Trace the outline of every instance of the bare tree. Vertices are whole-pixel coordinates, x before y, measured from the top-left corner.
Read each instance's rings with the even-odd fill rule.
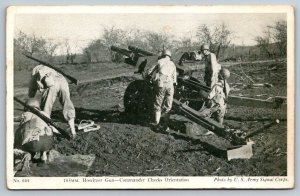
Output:
[[[51,57],[53,57],[56,51],[60,45],[59,43],[56,43],[52,41],[51,42],[47,42],[47,43],[43,45],[42,49],[43,49],[45,53]]]
[[[282,56],[286,56],[287,48],[287,25],[286,21],[278,21],[272,26],[268,26],[268,28],[272,29],[271,32],[271,37],[276,44],[278,49],[279,49],[280,53]]]
[[[108,51],[110,52],[111,58],[113,61],[113,52],[111,50],[111,46],[114,45],[121,45],[123,42],[126,36],[126,34],[124,30],[117,28],[113,26],[111,27],[105,27],[104,30],[102,37],[103,44],[106,46]]]
[[[264,54],[264,53],[267,54],[268,58],[270,58],[271,57],[273,52],[272,52],[270,48],[271,40],[271,35],[269,30],[268,30],[264,32],[264,36],[259,36],[255,37],[255,41],[257,42],[257,46],[259,47],[261,52]]]
[[[229,46],[233,38],[233,32],[229,30],[227,26],[223,23],[220,25],[218,25],[211,28],[205,24],[198,27],[196,35],[198,39],[201,43],[208,43],[215,50],[217,58],[219,56],[221,49],[224,49]]]
[[[275,52],[271,50],[271,44],[275,45],[278,51],[280,56],[286,56],[287,48],[287,25],[286,21],[277,21],[272,25],[266,26],[266,30],[264,31],[262,36],[259,36],[255,37],[255,41],[257,42],[257,46],[262,50],[260,51],[267,53],[270,58]]]
[[[142,31],[138,29],[127,29],[129,30],[125,31],[126,36],[124,37],[125,41],[124,45],[131,45],[142,48],[146,49],[148,46],[147,47],[147,42],[145,32]]]
[[[83,49],[86,59],[87,62],[95,62],[106,61],[110,60],[106,57],[110,54],[108,54],[106,46],[103,44],[103,40],[99,39],[98,39],[91,41],[86,48]]]
[[[66,58],[66,62],[64,63],[69,64],[73,64],[75,60],[77,53],[76,55],[76,51],[78,47],[77,42],[73,42],[73,44],[75,45],[71,46],[70,41],[71,40],[65,39],[63,43],[65,51]]]
[[[31,35],[32,36],[26,34],[21,31],[20,31],[18,35],[16,37],[14,41],[16,46],[18,46],[22,51],[31,55],[35,54],[33,53],[37,53],[44,54],[48,52],[46,51],[44,51],[43,48],[46,44],[46,40],[40,37],[37,37],[35,34]]]
[[[161,33],[150,32],[146,32],[147,45],[149,46],[149,50],[153,52],[158,53],[161,51],[162,51],[163,47],[167,48],[171,48],[171,45],[170,40],[168,35]]]

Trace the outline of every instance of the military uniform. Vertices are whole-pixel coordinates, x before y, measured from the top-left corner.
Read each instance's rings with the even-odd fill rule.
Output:
[[[25,170],[29,175],[30,171],[30,161],[35,155],[35,154],[40,152],[40,159],[43,161],[47,161],[47,154],[53,147],[54,142],[53,137],[53,132],[59,133],[54,127],[50,126],[46,123],[38,116],[28,111],[22,114],[21,122],[19,126],[15,132],[14,139],[14,158],[15,162],[14,173],[20,170]],[[40,111],[43,115],[47,116],[47,113]],[[17,161],[20,160],[20,162]]]
[[[206,84],[206,86],[212,87],[214,84],[218,82],[218,76],[220,69],[221,71],[221,66],[217,61],[216,57],[214,53],[209,53],[207,56],[206,54],[204,59],[205,63],[205,73],[204,80]]]
[[[174,91],[174,86],[177,82],[176,67],[174,63],[169,59],[171,58],[167,56],[159,60],[158,59],[158,64],[150,69],[148,73],[152,73],[155,68],[156,70],[156,77],[154,81],[155,97],[154,104],[154,108],[156,123],[157,125],[159,122],[160,116],[162,112],[166,114],[171,110],[172,106]]]
[[[211,90],[208,96],[209,103],[207,107],[201,110],[200,111],[200,115],[203,117],[211,117],[213,118],[220,123],[223,124],[223,120],[226,112],[226,100],[228,96],[230,89],[230,88],[227,82],[224,83],[224,80],[219,80],[218,82],[213,85]],[[226,88],[224,88],[224,85],[226,85]]]
[[[70,98],[69,86],[67,80],[59,73],[52,69],[42,65],[38,65],[33,69],[29,89],[29,97],[34,97],[38,89],[42,93],[41,106],[42,111],[43,111],[50,116],[51,114],[54,103],[57,97],[59,98],[59,101],[63,107],[63,115],[65,119],[69,123],[73,136],[75,133],[74,121],[75,117],[75,109],[73,104]]]
[[[14,144],[14,148],[22,150],[27,152],[32,153],[43,151],[48,151],[52,149],[53,139],[53,131],[57,132],[57,131],[54,127],[50,126],[41,119],[41,118],[30,112],[26,112],[22,114],[22,117],[21,122],[15,133]],[[40,112],[46,116],[48,115],[44,112]]]

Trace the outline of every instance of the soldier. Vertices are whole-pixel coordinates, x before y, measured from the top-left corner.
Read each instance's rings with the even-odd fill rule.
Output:
[[[225,116],[226,110],[226,103],[230,89],[230,88],[226,80],[230,77],[230,73],[228,69],[222,68],[219,75],[218,79],[219,79],[217,83],[215,83],[207,97],[207,103],[206,107],[200,110],[200,115],[204,117],[212,117],[221,124],[223,124],[224,114]]]
[[[205,67],[205,73],[204,80],[206,84],[206,86],[211,87],[218,81],[218,76],[220,69],[221,71],[221,66],[217,61],[216,56],[215,54],[210,52],[209,47],[209,45],[205,44],[204,43],[201,47],[201,50],[204,55]]]
[[[68,123],[72,134],[74,138],[76,136],[75,125],[75,109],[72,102],[70,98],[69,86],[67,81],[61,74],[50,68],[42,65],[37,65],[33,70],[28,93],[30,97],[34,97],[38,89],[42,94],[41,104],[41,108],[49,117],[51,114],[53,105],[57,97],[59,98],[59,101],[63,107],[63,115],[65,119]]]
[[[169,117],[168,113],[169,113],[172,107],[173,98],[174,92],[174,85],[177,85],[177,81],[176,68],[175,64],[172,62],[171,57],[171,52],[168,50],[164,50],[161,57],[158,61],[157,65],[154,66],[148,70],[148,74],[152,75],[152,74],[155,70],[156,76],[154,83],[155,96],[154,107],[155,122],[154,125],[158,125],[160,121],[161,116],[162,112],[164,114],[165,124]]]
[[[33,158],[35,154],[40,152],[40,161],[45,162],[48,160],[47,153],[52,149],[53,145],[53,132],[59,133],[54,127],[50,126],[46,123],[39,117],[29,111],[26,108],[25,111],[22,115],[21,121],[15,133],[14,142],[14,152],[15,160],[21,157],[22,161],[22,167],[29,172],[30,170],[29,165],[29,161]],[[28,105],[35,108],[35,109],[40,110],[40,104],[38,100],[31,98],[25,103]],[[46,113],[41,111],[45,116],[49,116]]]

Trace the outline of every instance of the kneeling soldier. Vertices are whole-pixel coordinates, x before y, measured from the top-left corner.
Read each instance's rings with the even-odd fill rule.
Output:
[[[39,117],[36,115],[25,109],[25,111],[22,115],[20,124],[15,133],[14,140],[14,152],[15,158],[21,158],[23,162],[23,167],[29,171],[30,171],[29,166],[29,162],[35,155],[35,154],[40,152],[40,160],[45,163],[48,159],[47,154],[53,147],[53,132],[59,133],[54,127],[50,126]],[[38,100],[32,98],[27,101],[27,105],[31,106],[40,111],[40,105]],[[42,115],[48,116],[46,113],[41,111]]]
[[[226,80],[230,77],[230,73],[228,69],[222,68],[218,77],[218,82],[213,85],[209,94],[208,94],[206,107],[200,110],[200,115],[204,117],[213,117],[218,123],[223,124],[224,117],[226,112],[226,104],[230,88]]]

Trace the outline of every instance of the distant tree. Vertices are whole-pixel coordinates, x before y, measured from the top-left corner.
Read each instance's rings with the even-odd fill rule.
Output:
[[[197,37],[200,43],[208,43],[216,53],[218,59],[221,49],[224,49],[229,46],[233,38],[233,32],[229,30],[227,26],[223,23],[221,25],[217,25],[210,28],[209,26],[205,24],[198,27],[196,34]]]
[[[28,54],[32,55],[35,53],[44,54],[48,52],[49,51],[45,51],[44,48],[46,44],[46,40],[40,37],[37,37],[35,34],[31,35],[32,36],[26,34],[21,31],[20,31],[14,40],[15,44],[15,46],[19,47],[19,49]]]
[[[117,28],[113,26],[111,27],[105,27],[104,30],[102,37],[102,42],[109,52],[111,57],[111,60],[113,60],[113,56],[114,56],[112,51],[111,50],[111,46],[114,45],[122,45],[124,41],[126,36],[126,32],[124,30]]]
[[[256,43],[257,41],[257,45],[262,53],[264,54],[268,54],[267,55],[269,59],[271,57],[273,52],[272,52],[270,47],[271,41],[271,35],[269,30],[265,31],[263,36],[256,36],[255,39]]]
[[[162,33],[158,33],[149,31],[148,33],[147,31],[145,37],[146,35],[147,45],[149,46],[149,50],[153,52],[158,53],[161,51],[162,51],[163,47],[168,48],[170,49],[171,47],[170,39],[168,35]]]
[[[264,31],[262,36],[256,36],[255,39],[256,43],[257,41],[257,46],[262,50],[260,51],[267,53],[269,58],[273,55],[274,51],[271,50],[271,44],[275,44],[280,56],[286,56],[287,50],[287,25],[286,21],[277,21],[272,25],[266,26],[266,30]]]
[[[65,39],[63,43],[63,44],[65,51],[66,59],[65,63],[68,64],[73,64],[75,62],[76,54],[77,56],[76,51],[78,48],[78,46],[76,42],[72,44],[74,44],[74,46],[71,46],[70,41],[71,40]]]
[[[30,54],[28,55],[34,56],[38,56],[38,57],[48,61],[52,61],[59,44],[54,42],[55,41],[46,40],[45,38],[36,36],[35,34],[29,35],[21,31],[19,31],[15,37],[14,40],[14,56],[15,66],[18,70],[27,69],[31,69],[31,67],[36,63],[24,56],[23,53]]]
[[[181,47],[186,48],[191,48],[192,46],[192,42],[191,38],[187,37],[185,37],[181,39]]]
[[[140,30],[141,29],[130,29],[125,32],[126,36],[124,36],[124,42],[125,46],[129,46],[130,45],[145,49],[149,49],[148,44],[147,46],[147,41],[146,37],[145,32]]]
[[[83,50],[84,52],[85,57],[87,62],[99,62],[107,61],[110,59],[107,59],[108,54],[107,51],[107,47],[103,44],[103,40],[99,39],[96,39],[89,43],[87,47]]]
[[[60,45],[59,43],[51,42],[46,42],[46,44],[44,44],[42,48],[44,50],[44,54],[45,53],[50,56],[53,57],[56,51]]]
[[[276,44],[278,49],[279,49],[280,53],[282,56],[286,56],[287,50],[287,22],[285,21],[278,21],[272,26],[268,26],[268,28],[272,29],[271,32],[271,37]]]

